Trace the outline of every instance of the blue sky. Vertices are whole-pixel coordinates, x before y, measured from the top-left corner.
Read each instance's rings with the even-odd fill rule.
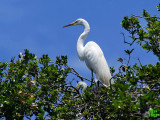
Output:
[[[76,50],[76,45],[79,35],[83,32],[83,28],[80,26],[75,26],[66,28],[62,28],[63,26],[68,24],[74,21],[79,18],[85,18],[89,23],[91,28],[91,32],[87,38],[85,43],[92,40],[96,42],[101,47],[103,51],[107,61],[110,67],[114,65],[116,69],[121,64],[116,60],[121,57],[124,58],[128,57],[123,50],[128,49],[136,48],[132,55],[131,63],[139,62],[137,60],[138,56],[139,57],[143,65],[151,63],[152,64],[156,63],[158,59],[150,53],[147,53],[135,44],[133,47],[129,47],[129,46],[123,43],[123,36],[119,33],[124,32],[127,37],[128,33],[121,27],[121,22],[124,16],[133,14],[137,15],[141,15],[144,8],[151,14],[160,16],[155,7],[159,4],[158,0],[91,0],[77,0],[79,1],[71,0],[7,0],[0,0],[0,53],[0,61],[5,62],[9,62],[12,57],[18,56],[19,52],[23,52],[25,48],[26,49],[40,57],[43,54],[48,54],[54,61],[56,56],[64,55],[68,55],[68,65],[76,69],[82,76],[86,77],[90,77],[90,72],[83,62],[79,61]],[[146,22],[142,21],[142,26]]]

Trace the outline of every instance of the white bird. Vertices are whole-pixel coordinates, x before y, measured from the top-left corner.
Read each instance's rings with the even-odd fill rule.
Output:
[[[24,55],[21,51],[19,54],[19,60],[21,64],[22,60],[24,60],[23,56],[24,58]]]
[[[86,91],[87,85],[84,81],[79,81],[76,87],[78,90],[81,86],[82,90],[83,93],[85,89]]]
[[[84,42],[90,31],[90,27],[87,21],[83,19],[79,18],[74,22],[68,25],[64,26],[65,27],[71,26],[74,25],[80,25],[84,27],[84,31],[79,37],[77,43],[77,50],[78,56],[81,61],[85,61],[85,62],[87,66],[91,71],[93,73],[94,71],[95,75],[95,82],[99,81],[97,80],[101,80],[101,81],[105,87],[111,86],[110,85],[111,74],[107,63],[107,62],[101,49],[98,44],[97,44],[93,41],[89,41],[84,47]]]

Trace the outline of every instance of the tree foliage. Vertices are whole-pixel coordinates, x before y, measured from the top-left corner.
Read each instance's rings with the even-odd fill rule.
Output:
[[[0,62],[0,118],[9,120],[18,119],[30,119],[34,118],[38,120],[45,119],[110,119],[143,119],[151,117],[159,117],[155,115],[160,113],[160,65],[159,61],[154,65],[150,64],[146,65],[142,65],[141,62],[130,65],[131,56],[135,49],[129,50],[125,50],[129,57],[127,61],[123,58],[119,58],[118,60],[121,64],[117,74],[115,71],[114,66],[110,69],[113,75],[114,83],[110,88],[106,88],[101,84],[99,88],[94,84],[87,87],[87,89],[81,92],[74,84],[76,79],[69,79],[66,77],[70,74],[76,75],[79,79],[84,81],[89,80],[81,76],[72,68],[68,67],[67,62],[67,56],[56,57],[56,61],[52,61],[46,54],[39,58],[26,49],[23,56],[18,60],[13,59],[9,62]],[[145,10],[143,10],[142,16],[131,15],[131,17],[125,16],[122,22],[122,27],[129,32],[132,42],[127,42],[124,33],[124,42],[130,45],[130,46],[136,42],[144,49],[151,52],[160,59],[160,17],[152,16]],[[146,20],[146,26],[141,26],[139,19],[143,19]],[[160,3],[157,7],[160,12]],[[155,112],[151,111],[151,110],[157,111]]]

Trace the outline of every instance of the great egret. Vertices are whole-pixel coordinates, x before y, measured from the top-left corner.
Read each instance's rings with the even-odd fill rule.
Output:
[[[81,86],[82,90],[83,93],[85,89],[86,91],[87,85],[84,81],[79,81],[76,87],[78,90]]]
[[[110,84],[111,74],[107,63],[103,53],[100,47],[95,42],[91,41],[89,41],[84,47],[84,42],[90,31],[90,27],[87,21],[81,18],[79,18],[74,22],[68,25],[64,26],[65,27],[71,26],[74,25],[82,25],[84,27],[84,31],[79,37],[77,43],[77,50],[78,56],[81,61],[85,61],[85,62],[87,66],[91,71],[95,73],[95,82],[99,81],[97,80],[101,80],[101,81],[105,87],[108,87]]]

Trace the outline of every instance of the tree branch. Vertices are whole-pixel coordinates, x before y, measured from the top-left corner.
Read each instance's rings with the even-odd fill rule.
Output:
[[[123,32],[120,33],[122,34],[124,39],[124,43],[129,44],[131,47],[132,45],[136,40],[137,38],[130,37],[133,38],[133,41],[130,43],[126,41],[125,36]]]
[[[132,14],[133,17],[137,17],[146,19],[155,18],[160,19],[160,17],[152,16],[154,17],[146,17],[135,15]]]
[[[83,81],[83,79],[84,79],[91,82],[92,81],[88,79],[84,77],[83,77],[80,75],[79,74],[75,69],[71,68],[66,64],[59,64],[57,65],[62,65],[67,68],[70,68],[72,70],[70,72],[78,77]],[[54,62],[55,61],[50,61],[50,63],[53,63],[58,64]]]
[[[81,79],[83,82],[83,78],[84,79],[91,82],[92,81],[88,79],[83,77],[80,75],[79,74],[75,69],[71,68],[71,69],[71,73],[75,75]],[[63,65],[67,68],[69,68],[71,67],[67,67],[69,66],[67,64]]]

